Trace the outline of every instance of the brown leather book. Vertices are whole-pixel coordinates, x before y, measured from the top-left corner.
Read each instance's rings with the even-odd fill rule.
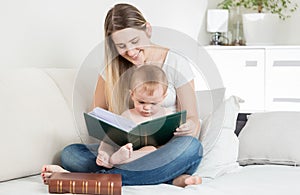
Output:
[[[120,174],[113,174],[91,173],[62,173],[55,172],[49,179],[48,185],[49,193],[61,193],[84,194],[89,194],[110,195],[121,195],[121,191],[122,181]]]

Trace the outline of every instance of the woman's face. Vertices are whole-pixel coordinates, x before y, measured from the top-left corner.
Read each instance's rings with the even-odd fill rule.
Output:
[[[140,66],[138,65],[143,65],[146,57],[145,54],[145,48],[150,45],[150,35],[146,33],[148,32],[147,31],[135,29],[133,28],[125,28],[127,29],[120,30],[113,33],[112,34],[112,39],[114,43],[119,54],[126,59],[131,62],[135,65]]]

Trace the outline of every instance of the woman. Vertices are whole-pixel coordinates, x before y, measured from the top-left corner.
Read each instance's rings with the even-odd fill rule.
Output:
[[[168,90],[168,94],[164,102],[164,106],[177,110],[187,110],[187,118],[186,122],[176,129],[175,136],[168,143],[151,153],[131,162],[110,168],[101,167],[96,164],[97,151],[99,144],[92,145],[76,144],[68,146],[63,150],[61,158],[64,169],[55,165],[47,165],[43,167],[42,176],[45,183],[53,171],[93,172],[112,173],[117,173],[122,175],[122,181],[123,185],[141,185],[167,183],[183,187],[188,185],[201,183],[201,178],[196,176],[192,176],[201,161],[202,155],[202,147],[200,142],[195,137],[199,135],[200,130],[196,106],[196,100],[194,90],[194,76],[188,60],[166,48],[154,44],[150,41],[151,35],[151,26],[145,19],[137,8],[128,4],[118,4],[108,11],[104,24],[106,41],[105,44],[106,71],[99,76],[94,96],[94,107],[100,107],[119,114],[128,108],[126,104],[126,99],[122,92],[113,90],[125,72],[132,67],[149,64],[158,66],[164,70],[168,78],[169,83]]]

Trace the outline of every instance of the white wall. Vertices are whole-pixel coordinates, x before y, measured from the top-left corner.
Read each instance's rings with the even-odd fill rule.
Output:
[[[118,0],[0,0],[0,67],[25,67],[29,66],[40,67],[78,67],[93,48],[103,40],[103,23],[106,12],[116,3],[122,1]],[[135,5],[144,13],[147,20],[154,26],[161,26],[176,29],[189,35],[203,45],[209,44],[209,37],[206,31],[206,26],[205,22],[206,18],[206,7],[215,8],[219,0],[128,0],[126,1]],[[283,25],[282,32],[276,32],[278,35],[278,42],[285,44],[300,45],[300,25],[298,25],[300,18],[300,7],[296,14]],[[294,1],[300,5],[300,0]]]
[[[93,48],[103,40],[103,23],[106,12],[116,3],[121,1],[113,0],[0,0],[0,67],[25,67],[29,66],[40,67],[78,67]],[[208,0],[129,0],[125,2],[133,3],[143,12],[146,18],[152,25],[173,28],[185,33],[197,40],[199,33],[205,35],[205,31],[201,31],[206,7]]]

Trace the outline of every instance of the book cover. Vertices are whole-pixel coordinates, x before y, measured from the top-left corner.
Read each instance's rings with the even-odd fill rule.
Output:
[[[174,135],[176,128],[186,121],[186,110],[181,111],[150,120],[139,124],[136,124],[132,121],[124,117],[100,108],[95,108],[92,112],[84,113],[84,116],[89,135],[106,142],[110,144],[116,144],[122,146],[128,143],[132,143],[134,149],[138,149],[144,146],[148,145],[159,146],[163,145],[169,141]]]
[[[49,193],[61,193],[84,194],[89,194],[110,195],[121,195],[121,191],[122,181],[120,174],[113,174],[91,173],[64,173],[54,172],[49,179],[48,186]]]

